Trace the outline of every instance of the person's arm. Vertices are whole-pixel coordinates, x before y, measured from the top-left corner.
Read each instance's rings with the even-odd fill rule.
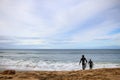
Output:
[[[81,58],[79,62],[79,66],[80,65],[82,58]]]
[[[87,59],[85,57],[86,62],[87,64]]]

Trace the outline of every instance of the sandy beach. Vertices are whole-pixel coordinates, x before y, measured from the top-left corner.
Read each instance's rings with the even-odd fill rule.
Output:
[[[0,80],[120,80],[120,68],[111,68],[107,69],[103,68],[105,69],[100,69],[86,70],[70,71],[17,71],[11,70],[1,71],[0,76]]]

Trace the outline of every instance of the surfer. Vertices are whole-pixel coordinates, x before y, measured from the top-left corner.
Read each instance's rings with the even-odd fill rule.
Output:
[[[79,66],[82,61],[82,69],[85,70],[86,66],[87,60],[84,56],[83,54],[82,57],[80,60],[79,64]]]
[[[93,67],[93,61],[90,59],[88,63],[89,65],[89,69],[92,69]]]

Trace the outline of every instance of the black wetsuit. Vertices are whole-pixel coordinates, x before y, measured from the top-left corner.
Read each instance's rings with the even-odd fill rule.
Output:
[[[85,70],[87,61],[85,57],[82,57],[80,61],[80,64],[82,61],[82,69]]]
[[[91,60],[87,63],[89,63],[89,68],[92,69],[93,67],[93,62]]]

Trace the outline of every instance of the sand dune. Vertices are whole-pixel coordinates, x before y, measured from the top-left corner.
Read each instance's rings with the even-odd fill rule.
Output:
[[[98,69],[90,70],[86,70],[82,71],[84,70],[72,71],[9,71],[11,70],[4,71],[0,73],[0,80],[120,80],[120,68],[112,68],[108,69]]]

